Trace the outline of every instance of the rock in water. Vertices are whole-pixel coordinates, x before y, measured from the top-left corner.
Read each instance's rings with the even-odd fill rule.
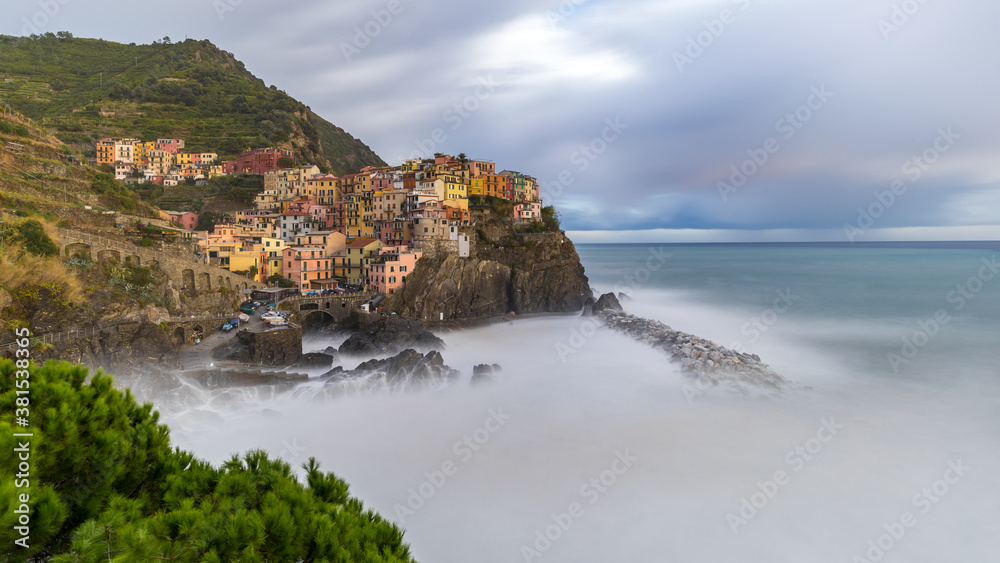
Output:
[[[423,354],[411,349],[406,349],[391,358],[369,360],[358,365],[354,370],[346,371],[335,369],[322,376],[329,377],[328,384],[338,384],[347,381],[360,381],[369,388],[388,387],[394,390],[413,390],[439,383],[451,383],[460,377],[459,372],[444,364],[443,358],[439,352],[433,351]]]
[[[473,367],[473,375],[471,381],[472,385],[481,385],[494,383],[496,380],[494,376],[502,371],[501,367],[497,364],[487,365],[489,364],[480,364]]]
[[[332,346],[328,346],[321,352],[332,357],[332,361],[335,362],[339,361],[339,353],[338,349]]]
[[[614,293],[607,293],[602,295],[592,307],[592,311],[594,315],[598,314],[605,311],[623,311],[623,308]]]
[[[445,346],[444,342],[432,333],[424,329],[417,323],[405,320],[397,316],[385,316],[378,319],[350,337],[340,346],[339,353],[352,355],[395,354],[407,348],[424,351],[435,350],[443,350]]]
[[[746,354],[720,346],[714,343],[683,332],[674,330],[662,323],[627,314],[618,310],[606,309],[597,314],[607,327],[629,335],[638,341],[647,343],[668,353],[673,361],[679,363],[683,371],[703,382],[713,384],[727,384],[740,390],[747,384],[762,388],[780,389],[787,381],[756,355]]]
[[[309,369],[314,368],[325,368],[329,369],[332,365],[336,357],[323,353],[307,353],[302,355],[299,361],[295,364],[295,368]]]

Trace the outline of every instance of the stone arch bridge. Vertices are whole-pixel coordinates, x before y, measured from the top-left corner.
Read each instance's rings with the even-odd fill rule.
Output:
[[[61,228],[57,230],[62,240],[64,254],[69,255],[79,251],[87,251],[95,260],[109,260],[120,264],[127,260],[137,266],[156,266],[167,275],[174,284],[175,288],[190,294],[217,291],[221,288],[236,290],[262,288],[263,284],[214,266],[199,263],[193,258],[188,259],[170,254],[136,246],[132,244],[76,231]]]
[[[368,292],[356,292],[334,295],[334,294],[319,296],[301,296],[289,298],[281,301],[280,304],[286,309],[298,313],[304,317],[316,312],[324,313],[336,320],[341,320],[349,316],[351,312],[360,307],[364,303],[369,301],[379,294]]]

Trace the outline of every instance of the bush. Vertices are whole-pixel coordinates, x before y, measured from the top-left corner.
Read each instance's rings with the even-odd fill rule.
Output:
[[[140,240],[140,243],[139,243],[141,247],[151,247],[155,245],[155,240],[154,242],[151,238],[145,237]]]
[[[33,219],[22,222],[17,228],[18,234],[16,238],[22,243],[27,251],[38,256],[54,256],[58,255],[59,251],[58,247],[45,231],[41,223]]]
[[[18,125],[14,127],[14,132],[17,136],[26,137],[30,137],[30,132],[27,127],[22,125]]]
[[[6,121],[0,121],[0,133],[5,134],[9,134],[7,135],[13,134],[14,130],[14,126]]]
[[[0,420],[0,447],[11,453],[19,446],[13,432],[32,433],[30,509],[30,548],[7,552],[6,561],[48,560],[57,563],[74,561],[96,563],[116,554],[115,561],[412,561],[401,530],[349,496],[348,484],[331,473],[322,473],[313,458],[305,465],[305,484],[299,482],[285,461],[270,459],[264,451],[251,451],[215,467],[171,446],[168,431],[150,404],[138,405],[129,391],[121,392],[114,388],[110,377],[98,371],[89,381],[87,367],[55,362],[29,366],[19,378],[13,361],[1,360],[0,365],[0,407],[6,415]],[[9,508],[20,505],[14,477],[18,470],[17,455],[0,455],[0,506],[9,507],[0,514],[0,539],[8,546],[22,536],[14,529],[19,515]],[[15,381],[31,381],[31,426],[15,429],[12,418],[17,400]]]
[[[279,274],[273,274],[267,278],[267,283],[283,288],[289,288],[294,287],[294,283],[291,279],[286,278]]]

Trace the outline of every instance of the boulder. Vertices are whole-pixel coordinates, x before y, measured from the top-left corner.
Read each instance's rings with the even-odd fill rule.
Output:
[[[334,356],[329,355],[325,353],[306,353],[301,356],[300,360],[293,367],[306,369],[319,368],[330,368],[335,360]]]
[[[431,384],[452,382],[460,377],[459,372],[444,364],[443,356],[437,350],[422,354],[413,349],[407,349],[394,356],[383,359],[373,359],[361,363],[353,370],[345,371],[339,368],[327,372],[323,377],[328,378],[327,385],[353,380],[361,380],[370,387],[388,386],[393,389],[414,390]]]
[[[607,293],[600,296],[596,303],[593,305],[592,310],[593,314],[597,314],[604,311],[624,311],[618,299],[614,293]]]
[[[381,317],[347,339],[339,348],[339,354],[356,355],[395,354],[407,348],[424,351],[437,350],[443,350],[445,346],[444,342],[432,333],[422,328],[418,323],[405,320],[397,316],[390,316]]]
[[[496,380],[495,375],[501,372],[502,368],[497,364],[487,365],[489,364],[480,364],[473,367],[473,375],[471,381],[472,385],[481,385],[494,383]]]

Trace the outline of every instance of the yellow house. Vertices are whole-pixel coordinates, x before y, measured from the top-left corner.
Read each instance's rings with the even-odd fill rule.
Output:
[[[377,256],[384,243],[376,239],[367,237],[354,239],[347,244],[346,252],[342,254],[339,252],[334,255],[334,277],[344,279],[350,285],[363,286],[366,280],[365,259],[372,256]]]
[[[485,195],[485,179],[482,177],[472,177],[469,181],[468,195],[476,195],[481,196]]]
[[[369,192],[367,193],[359,193],[347,194],[344,196],[345,204],[345,214],[344,219],[346,234],[349,238],[368,237],[373,236],[374,232],[373,219],[373,194]]]
[[[175,156],[175,164],[179,166],[188,166],[193,164],[193,155],[190,153],[184,153],[178,152]]]
[[[449,200],[456,199],[466,199],[468,196],[468,180],[458,175],[452,174],[443,174],[438,177],[445,182],[445,199]]]
[[[232,252],[229,256],[229,270],[232,272],[249,272],[253,266],[257,268],[257,275],[256,280],[259,281],[261,273],[261,253],[254,251],[245,251],[241,250]]]
[[[254,244],[254,250],[257,251],[266,253],[269,257],[276,257],[280,258],[287,244],[283,239],[271,237],[261,237],[261,242],[258,244]]]
[[[295,246],[323,247],[328,255],[332,255],[340,251],[346,250],[347,244],[347,238],[343,233],[336,231],[316,231],[305,234],[295,236]]]
[[[337,176],[330,174],[319,174],[311,177],[305,180],[301,194],[322,205],[331,205],[338,202],[341,196],[341,181]]]
[[[284,276],[283,261],[282,257],[280,255],[276,258],[268,258],[267,263],[267,269],[264,273],[266,278],[272,275],[277,274]]]

